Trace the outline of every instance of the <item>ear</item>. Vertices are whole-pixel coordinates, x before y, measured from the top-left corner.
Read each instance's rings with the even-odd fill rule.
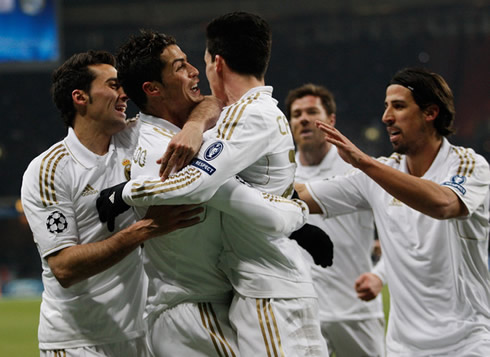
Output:
[[[142,89],[144,93],[148,96],[157,96],[161,94],[160,86],[158,85],[159,83],[155,81],[149,82],[147,81],[142,84]]]
[[[89,98],[88,94],[84,92],[85,91],[79,89],[75,89],[72,93],[72,97],[74,104],[79,105],[86,105],[89,99]]]
[[[329,120],[330,120],[330,124],[333,126],[335,126],[336,122],[336,114],[332,114],[328,116]]]
[[[227,67],[226,61],[225,60],[222,56],[218,55],[215,55],[215,62],[214,60],[215,65],[215,69],[218,74],[220,74],[222,73],[224,68]]]
[[[435,104],[431,104],[424,110],[423,110],[426,120],[431,121],[435,120],[437,117],[439,113],[439,107]]]

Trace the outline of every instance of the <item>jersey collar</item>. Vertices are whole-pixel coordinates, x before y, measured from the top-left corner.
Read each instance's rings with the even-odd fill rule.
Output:
[[[181,130],[179,127],[168,121],[162,118],[157,117],[140,112],[138,115],[139,120],[143,123],[149,124],[176,133],[180,132]]]
[[[94,153],[87,148],[80,142],[73,129],[74,128],[68,127],[68,136],[64,139],[64,143],[74,160],[84,167],[88,169],[101,165],[105,165],[106,159],[111,156],[115,149],[114,140],[114,135],[111,139],[110,145],[108,151],[105,155],[98,155]]]
[[[237,102],[242,100],[246,100],[248,98],[257,94],[258,93],[264,94],[269,96],[272,97],[273,87],[271,86],[260,86],[252,88],[245,93]],[[272,100],[273,98],[275,102],[275,100],[273,97]]]

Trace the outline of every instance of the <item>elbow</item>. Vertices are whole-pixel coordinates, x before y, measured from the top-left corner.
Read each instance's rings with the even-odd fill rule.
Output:
[[[54,276],[60,285],[65,289],[70,287],[76,283],[76,282],[71,275],[70,273],[65,270],[56,268],[58,269],[52,269],[52,272]]]
[[[454,202],[446,201],[440,202],[431,209],[427,214],[433,218],[440,220],[445,220],[458,217],[466,216],[468,213],[466,206],[462,202],[458,200],[458,202]]]

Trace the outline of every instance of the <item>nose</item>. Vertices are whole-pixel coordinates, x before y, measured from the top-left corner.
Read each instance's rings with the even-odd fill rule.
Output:
[[[299,122],[303,125],[305,126],[306,125],[310,122],[310,119],[306,112],[303,111],[298,118]]]
[[[384,111],[384,112],[382,116],[382,121],[384,124],[388,124],[393,123],[394,119],[392,112],[392,111],[389,106],[387,106]]]
[[[190,64],[189,63],[190,69],[189,73],[190,77],[195,77],[199,75],[199,70],[195,67]]]
[[[124,91],[122,87],[122,86],[118,88],[119,98],[121,100],[125,102],[126,102],[130,99],[129,98],[125,92]]]

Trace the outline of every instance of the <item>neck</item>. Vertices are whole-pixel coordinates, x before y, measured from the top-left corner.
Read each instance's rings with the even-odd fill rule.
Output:
[[[154,102],[148,102],[144,112],[143,113],[159,118],[163,119],[171,123],[180,128],[183,128],[184,125],[192,109],[193,108],[188,108],[188,110],[183,110],[178,108],[174,108],[162,101],[158,101]]]
[[[418,177],[422,177],[425,174],[432,164],[439,151],[442,144],[442,138],[440,137],[433,140],[429,140],[423,147],[422,149],[414,153],[407,154],[407,166],[410,174]]]
[[[74,126],[73,128],[76,135],[80,142],[88,149],[98,155],[105,155],[108,151],[112,135],[118,132],[117,130],[113,132],[108,131],[107,128],[102,127],[97,121],[92,121],[88,119],[84,118],[76,118],[74,122]]]
[[[266,85],[264,79],[257,79],[256,77],[248,75],[241,75],[234,72],[228,72],[227,76],[225,77],[223,82],[225,95],[226,97],[224,101],[226,106],[234,103],[238,101],[243,95],[251,89],[257,87]]]
[[[319,165],[330,150],[332,144],[325,142],[320,145],[313,147],[304,147],[299,150],[299,157],[300,163],[304,166],[315,166]]]

